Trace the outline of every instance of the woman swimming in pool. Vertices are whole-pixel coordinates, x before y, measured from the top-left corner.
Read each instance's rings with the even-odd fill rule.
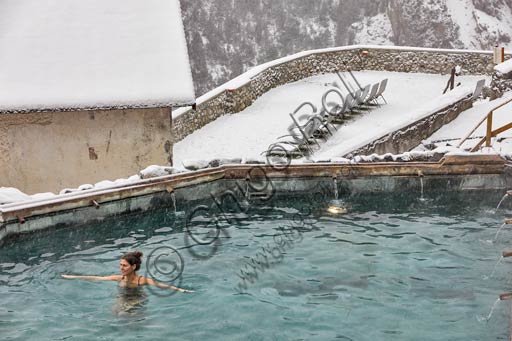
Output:
[[[195,291],[180,288],[155,281],[153,279],[138,275],[136,273],[140,268],[141,264],[142,252],[137,251],[133,251],[122,256],[120,262],[120,267],[121,275],[101,276],[64,275],[60,275],[64,278],[69,279],[103,280],[118,281],[119,286],[131,288],[147,285],[152,285],[161,288],[165,288],[174,290],[185,293],[191,293]]]

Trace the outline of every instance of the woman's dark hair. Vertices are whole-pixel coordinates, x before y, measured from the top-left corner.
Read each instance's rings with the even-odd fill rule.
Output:
[[[139,251],[134,251],[125,254],[120,258],[125,260],[131,265],[136,265],[135,271],[138,271],[140,268],[141,263],[141,259],[143,255],[143,253]]]

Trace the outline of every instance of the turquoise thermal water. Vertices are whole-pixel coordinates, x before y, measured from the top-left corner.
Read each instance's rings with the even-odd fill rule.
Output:
[[[500,293],[512,291],[507,258],[498,265],[493,277],[489,276],[502,251],[508,248],[512,232],[505,226],[496,242],[492,239],[510,210],[493,211],[501,196],[444,197],[419,199],[419,195],[400,196],[384,194],[354,198],[341,198],[349,207],[347,214],[335,215],[327,211],[329,199],[311,201],[295,198],[252,205],[248,213],[226,214],[230,221],[220,221],[221,232],[216,245],[200,245],[187,238],[183,228],[186,214],[179,207],[176,218],[174,208],[107,220],[101,223],[38,233],[5,242],[0,249],[0,335],[2,339],[109,339],[280,340],[300,339],[311,340],[494,340],[508,338],[510,300],[499,302],[488,321],[484,320]],[[181,279],[173,284],[197,291],[192,294],[174,293],[148,288],[124,291],[116,283],[61,279],[61,273],[106,275],[119,273],[119,256],[126,251],[139,250],[145,253],[140,274],[147,275],[148,257],[153,250],[168,246],[176,248],[183,258],[184,268]],[[257,259],[257,277],[246,281],[247,287],[242,294],[238,287],[240,270],[263,248],[271,251]],[[302,230],[295,232],[287,243],[281,241],[279,226],[299,226],[297,213],[307,223]],[[155,276],[164,282],[166,277],[161,268]],[[162,260],[162,268],[172,268],[173,262]],[[195,226],[195,233],[208,232]]]

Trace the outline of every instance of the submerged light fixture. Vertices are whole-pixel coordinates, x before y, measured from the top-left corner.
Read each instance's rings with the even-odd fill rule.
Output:
[[[346,203],[342,200],[336,199],[330,201],[328,206],[327,211],[332,214],[344,214],[348,213],[348,207]]]

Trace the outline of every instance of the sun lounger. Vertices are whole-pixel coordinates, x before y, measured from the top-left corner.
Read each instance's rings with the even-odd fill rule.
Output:
[[[485,84],[485,79],[482,79],[478,81],[477,82],[474,92],[472,96],[472,100],[474,101],[475,100],[481,95],[483,88]]]
[[[377,100],[380,96],[382,98],[385,103],[387,103],[386,99],[384,98],[383,94],[386,88],[388,80],[387,77],[380,82],[380,84],[379,88],[375,97]]]
[[[332,88],[323,94],[322,99],[322,106],[325,111],[325,114],[332,116],[334,120],[343,120],[344,116],[343,115],[347,108],[347,103],[342,93],[337,88]],[[330,94],[334,94],[338,96],[339,100],[339,103],[333,101],[327,102],[327,98]]]
[[[315,131],[322,125],[322,120],[316,115],[317,109],[311,102],[304,102],[297,107],[293,112],[289,114],[292,121],[292,123],[288,128],[289,134],[279,137],[278,139],[284,138],[289,140],[291,138],[297,146],[299,148],[304,148],[311,152],[312,152],[311,145],[316,144],[319,148],[320,146],[314,135]],[[312,114],[303,114],[298,116],[299,111],[306,106],[310,106],[312,110]]]
[[[380,106],[379,104],[376,100],[379,87],[379,83],[375,83],[371,88],[370,92],[366,101],[366,104],[371,105],[375,105]]]

